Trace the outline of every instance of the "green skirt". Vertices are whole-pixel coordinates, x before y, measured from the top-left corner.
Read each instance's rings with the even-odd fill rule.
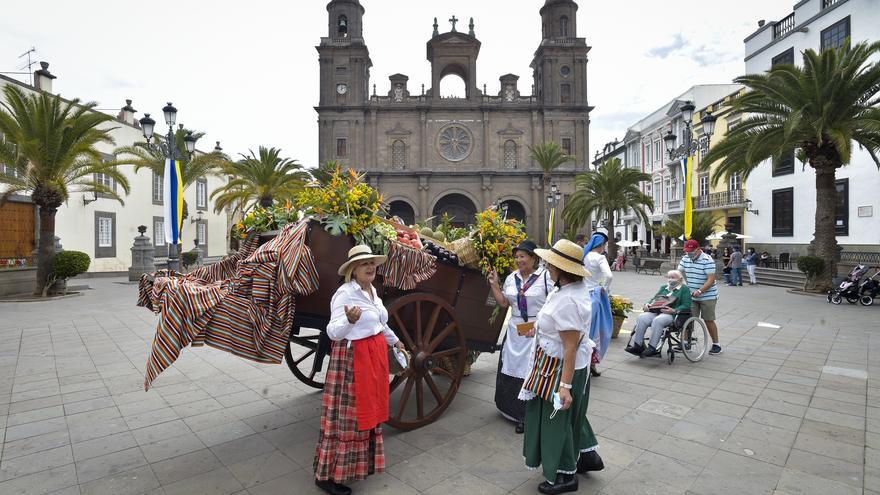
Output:
[[[559,410],[551,420],[550,416],[554,410],[551,402],[536,398],[526,402],[523,454],[527,468],[534,469],[542,467],[545,478],[551,482],[555,482],[557,473],[572,474],[576,472],[576,465],[580,453],[597,449],[598,442],[587,418],[587,410],[589,399],[589,367],[575,371],[572,381],[572,406],[567,410]]]

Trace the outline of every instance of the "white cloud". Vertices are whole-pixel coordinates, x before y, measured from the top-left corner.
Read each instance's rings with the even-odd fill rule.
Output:
[[[148,4],[114,0],[63,1],[48,0],[40,2],[9,2],[0,21],[0,72],[18,69],[18,55],[34,44],[38,50],[37,59],[51,62],[50,70],[59,77],[54,87],[64,95],[99,101],[101,108],[119,108],[127,97],[140,112],[159,113],[166,100],[176,103],[181,123],[208,133],[199,147],[210,148],[219,139],[227,151],[238,153],[262,145],[275,146],[309,166],[317,161],[317,126],[318,62],[315,47],[327,30],[326,1],[187,1],[159,0]],[[579,2],[578,32],[591,46],[588,83],[590,104],[595,105],[590,139],[594,150],[625,132],[625,127],[693,84],[728,82],[743,71],[743,38],[755,30],[758,18],[779,19],[791,12],[793,0],[744,0],[737,2],[682,0],[673,3],[644,0],[620,2]],[[431,85],[425,45],[431,34],[433,18],[438,16],[441,32],[450,29],[447,20],[453,14],[462,20],[458,30],[466,29],[468,18],[473,17],[482,46],[478,66],[478,84],[497,94],[499,76],[511,72],[520,76],[520,91],[529,93],[532,79],[528,65],[541,36],[539,10],[544,0],[493,1],[451,0],[441,3],[361,0],[366,10],[364,34],[373,60],[372,79],[380,93],[388,92],[388,75],[400,72],[408,75],[412,93]]]

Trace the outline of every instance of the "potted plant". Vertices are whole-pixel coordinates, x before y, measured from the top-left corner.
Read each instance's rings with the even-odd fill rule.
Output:
[[[55,291],[60,293],[66,296],[67,290],[67,279],[74,277],[88,270],[90,263],[90,257],[85,253],[77,251],[62,251],[56,255],[53,261],[53,270],[50,277],[54,283],[49,282],[44,290],[44,298],[51,287],[55,286]]]
[[[629,299],[619,296],[611,295],[610,299],[612,316],[614,325],[613,328],[612,338],[617,338],[623,323],[625,321],[627,312],[633,310],[633,304]]]

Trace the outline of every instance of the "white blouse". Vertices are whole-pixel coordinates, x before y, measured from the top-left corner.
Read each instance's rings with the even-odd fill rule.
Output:
[[[608,262],[606,256],[598,252],[590,251],[584,259],[584,265],[590,276],[584,278],[584,283],[588,290],[597,287],[604,287],[607,293],[610,289],[610,285],[613,279],[613,275]]]
[[[331,318],[326,330],[327,334],[331,340],[337,341],[345,339],[352,341],[371,337],[383,331],[387,343],[394,346],[399,340],[388,325],[388,312],[378,296],[374,287],[370,287],[373,297],[372,301],[367,292],[362,289],[355,280],[341,285],[331,300]],[[353,324],[349,322],[345,312],[346,305],[350,309],[355,306],[359,307],[362,311],[361,315],[357,322]]]
[[[539,334],[538,344],[551,356],[560,358],[564,357],[564,347],[559,332],[574,330],[584,334],[577,351],[575,369],[583,369],[590,364],[592,350],[595,344],[589,337],[591,322],[591,302],[583,282],[569,284],[553,290],[537,316],[537,326]]]
[[[527,316],[529,321],[534,320],[538,312],[544,304],[548,295],[554,288],[554,283],[550,279],[545,269],[539,267],[534,273],[537,277],[533,284],[525,291],[525,295],[530,315],[520,315],[517,300],[518,292],[516,282],[516,277],[520,277],[522,286],[528,281],[529,277],[523,278],[518,271],[514,272],[507,276],[502,287],[502,291],[511,308],[511,314],[512,318],[517,318],[524,322],[527,319],[522,316]]]

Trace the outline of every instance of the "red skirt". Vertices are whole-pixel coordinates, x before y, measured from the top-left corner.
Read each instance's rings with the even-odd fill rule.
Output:
[[[355,350],[358,346],[356,340],[349,348],[347,339],[333,343],[325,379],[320,430],[313,466],[317,480],[331,480],[340,483],[350,480],[363,480],[370,474],[384,472],[385,464],[382,430],[379,425],[363,430],[358,429],[359,407],[356,398]],[[385,396],[384,407],[386,420],[388,404],[387,346],[381,333],[377,335],[384,347],[385,385]]]

